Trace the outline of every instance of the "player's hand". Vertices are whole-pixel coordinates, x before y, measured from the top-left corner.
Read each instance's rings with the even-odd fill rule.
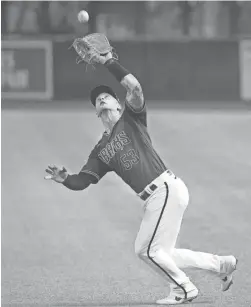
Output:
[[[44,177],[44,179],[49,180],[53,180],[59,183],[63,183],[66,179],[68,175],[68,173],[65,167],[58,167],[54,165],[49,165],[46,169],[45,171],[49,174]]]
[[[108,53],[104,55],[100,55],[98,54],[94,55],[92,59],[93,59],[94,62],[99,63],[104,65],[109,59],[113,58],[113,56],[111,52],[108,52]]]

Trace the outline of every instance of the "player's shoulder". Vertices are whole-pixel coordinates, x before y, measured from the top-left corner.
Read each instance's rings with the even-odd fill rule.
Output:
[[[92,149],[90,155],[92,156],[98,153],[101,148],[104,141],[104,137],[103,136],[105,135],[102,135],[98,140],[97,142]]]
[[[98,140],[98,141],[95,146],[94,149],[96,148],[97,149],[101,149],[99,148],[103,146],[101,145],[104,145],[107,141],[108,136],[109,138],[109,134],[105,131],[104,131],[101,136]]]
[[[123,112],[125,115],[123,116],[127,116],[129,117],[133,120],[138,122],[144,125],[145,126],[147,126],[147,110],[146,103],[144,100],[144,103],[141,109],[137,110],[133,109],[131,105],[127,102],[124,103],[124,108]]]

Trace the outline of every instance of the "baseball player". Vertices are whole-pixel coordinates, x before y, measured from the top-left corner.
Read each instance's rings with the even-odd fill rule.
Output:
[[[220,256],[207,253],[175,248],[177,237],[179,233],[183,216],[189,201],[188,189],[182,180],[175,175],[164,163],[154,148],[147,127],[147,111],[142,89],[138,80],[114,58],[111,52],[107,54],[96,56],[96,62],[103,64],[106,68],[127,91],[123,108],[115,93],[110,87],[103,85],[98,86],[91,91],[90,100],[96,110],[97,115],[101,120],[105,129],[101,139],[90,153],[88,161],[77,174],[68,174],[67,169],[51,165],[45,170],[48,174],[44,179],[51,179],[72,190],[83,190],[92,184],[96,184],[109,172],[114,172],[126,182],[144,202],[144,213],[138,234],[135,243],[135,252],[137,256],[153,268],[170,283],[170,293],[166,298],[158,300],[157,303],[166,305],[173,304],[180,304],[191,301],[198,296],[198,290],[183,270],[187,268],[201,269],[215,274],[220,278],[223,292],[228,290],[232,283],[232,276],[237,264],[237,259],[233,256]]]

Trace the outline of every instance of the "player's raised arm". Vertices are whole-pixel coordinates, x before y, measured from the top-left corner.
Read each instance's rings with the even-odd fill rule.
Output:
[[[104,63],[104,65],[109,71],[121,84],[121,85],[125,87],[127,91],[126,98],[126,102],[130,105],[133,110],[138,111],[142,110],[142,109],[144,105],[144,98],[142,88],[139,82],[133,74],[132,74],[120,64],[118,60],[112,58],[112,57],[111,53],[107,56],[111,58]]]
[[[138,80],[126,69],[121,65],[117,59],[113,56],[112,49],[108,40],[104,34],[98,33],[94,33],[81,38],[75,39],[72,45],[75,49],[79,56],[77,59],[77,63],[80,63],[82,61],[92,65],[98,63],[103,64],[109,71],[127,90],[126,101],[135,112],[138,112],[142,110],[144,106],[144,99],[143,95],[142,88]]]

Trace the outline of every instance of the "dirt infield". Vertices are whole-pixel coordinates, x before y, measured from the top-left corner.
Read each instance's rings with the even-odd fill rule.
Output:
[[[73,192],[55,183],[43,180],[44,170],[48,163],[63,165],[73,172],[78,172],[87,159],[89,153],[101,135],[102,127],[92,110],[74,107],[60,108],[46,107],[43,102],[43,108],[16,107],[2,109],[2,306],[155,306],[154,301],[168,294],[168,286],[161,278],[155,275],[134,255],[134,242],[141,219],[141,202],[127,186],[113,174],[109,174],[99,183],[82,192]],[[251,210],[250,202],[251,146],[250,142],[251,120],[250,108],[229,108],[227,112],[216,109],[212,112],[203,108],[173,108],[167,109],[150,107],[148,112],[149,130],[157,150],[176,175],[181,177],[189,187],[191,200],[185,216],[178,245],[183,247],[222,255],[232,253],[239,258],[239,267],[235,277],[235,284],[225,295],[219,291],[220,283],[217,278],[200,271],[187,271],[200,290],[199,298],[186,306],[207,307],[251,307],[251,226],[250,222]]]

